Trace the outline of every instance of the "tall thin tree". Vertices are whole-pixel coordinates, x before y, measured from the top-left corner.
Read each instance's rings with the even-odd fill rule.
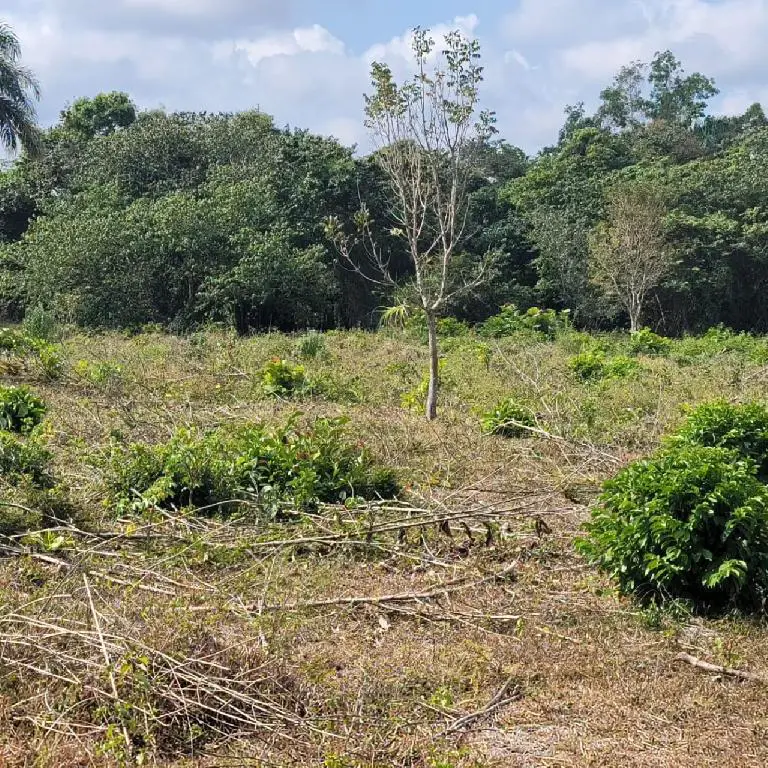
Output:
[[[35,103],[40,98],[40,86],[34,74],[26,67],[21,64],[21,47],[17,36],[8,24],[0,21],[0,146],[15,153],[20,147],[33,154],[40,149],[40,134],[37,127]]]
[[[371,69],[373,92],[365,97],[366,126],[377,149],[374,156],[389,184],[389,211],[394,233],[402,239],[414,274],[411,290],[404,294],[412,309],[422,312],[426,319],[430,351],[429,386],[426,405],[427,419],[435,419],[439,382],[437,319],[455,297],[475,287],[484,279],[492,253],[467,269],[461,258],[461,249],[467,238],[469,187],[478,149],[495,132],[493,114],[479,109],[479,88],[483,78],[479,43],[454,30],[445,35],[443,49],[438,49],[427,31],[417,27],[411,40],[415,73],[403,83],[398,85],[388,64],[374,62]],[[330,219],[327,232],[349,264],[356,264],[350,253],[354,245],[363,243],[374,273],[385,283],[396,285],[389,264],[372,238],[368,210],[364,205],[356,219],[358,234],[352,237],[345,235],[338,220]]]

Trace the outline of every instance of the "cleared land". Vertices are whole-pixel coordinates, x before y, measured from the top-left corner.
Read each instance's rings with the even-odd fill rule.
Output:
[[[446,340],[441,418],[431,425],[402,402],[417,389],[426,366],[426,346],[400,334],[328,333],[305,360],[301,338],[275,334],[247,339],[211,332],[184,339],[161,335],[71,337],[62,342],[63,377],[49,382],[31,365],[4,364],[6,383],[29,383],[49,404],[45,435],[72,520],[37,534],[0,538],[0,760],[2,766],[152,765],[175,766],[428,766],[432,768],[511,766],[762,766],[768,764],[768,687],[677,662],[679,652],[768,677],[768,645],[763,624],[735,617],[714,620],[649,610],[617,596],[611,584],[579,559],[572,546],[601,482],[630,460],[646,453],[684,416],[683,406],[713,399],[762,399],[768,382],[768,341],[719,333],[676,341],[664,356],[638,355],[636,373],[584,383],[569,367],[569,359],[593,342],[571,332],[552,342],[524,333],[494,341],[468,335]],[[129,514],[105,503],[106,460],[113,441],[159,444],[183,426],[202,431],[245,422],[283,423],[298,409],[307,425],[322,416],[346,415],[348,440],[364,444],[381,464],[395,468],[405,488],[397,502],[320,506],[308,513],[267,518],[256,509],[241,508],[233,518],[136,504]],[[479,415],[510,395],[536,412],[537,425],[526,438],[507,439],[483,435]],[[259,371],[274,356],[303,364],[317,394],[286,400],[264,394]],[[629,353],[627,336],[601,338],[608,357]]]

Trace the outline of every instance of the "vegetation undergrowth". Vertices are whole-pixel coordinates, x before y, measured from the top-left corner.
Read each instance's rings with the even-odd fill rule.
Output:
[[[190,430],[179,430],[169,442],[158,445],[113,445],[106,481],[110,499],[121,512],[149,504],[174,509],[189,507],[227,514],[247,503],[257,516],[279,517],[283,508],[310,509],[319,502],[344,502],[350,499],[392,498],[399,491],[394,471],[376,465],[365,448],[350,442],[345,433],[346,419],[317,419],[311,428],[301,428],[296,417],[279,427],[254,424],[199,435]]]

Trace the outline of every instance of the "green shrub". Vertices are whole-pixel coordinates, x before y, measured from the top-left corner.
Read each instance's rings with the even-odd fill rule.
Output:
[[[323,356],[327,354],[325,340],[322,334],[317,332],[311,332],[300,338],[297,344],[297,349],[300,356],[304,359],[314,359]]]
[[[261,374],[262,391],[271,396],[288,398],[302,391],[307,385],[304,366],[296,365],[279,358],[273,358],[262,367]]]
[[[25,334],[18,330],[3,327],[0,331],[0,350],[10,353],[25,353],[31,351],[34,347],[32,340]]]
[[[672,442],[730,449],[735,451],[740,457],[754,459],[761,479],[768,480],[768,408],[760,403],[733,404],[721,401],[701,405],[691,412],[683,425],[672,437]]]
[[[568,366],[577,376],[584,381],[598,379],[603,377],[606,363],[606,359],[605,355],[602,351],[593,349],[581,353],[571,358],[568,362]]]
[[[51,379],[59,378],[62,371],[62,362],[55,346],[42,339],[32,337],[23,332],[14,329],[2,328],[0,332],[0,352],[3,353],[5,368],[9,368],[9,363],[19,370],[7,372],[20,373],[23,366],[19,363],[12,363],[13,359],[24,361],[27,357],[37,360],[44,376]]]
[[[0,534],[11,535],[59,524],[62,519],[74,519],[78,516],[69,499],[68,489],[56,482],[51,469],[52,455],[37,436],[22,438],[7,432],[0,432]]]
[[[253,424],[231,431],[221,430],[200,437],[187,430],[179,431],[168,443],[155,446],[140,444],[128,446],[114,445],[106,477],[109,496],[122,509],[130,506],[137,493],[151,503],[167,507],[217,507],[226,512],[226,502],[248,501],[274,513],[283,502],[305,509],[319,502],[339,502],[353,496],[362,498],[391,497],[397,493],[398,485],[392,470],[377,466],[364,448],[348,442],[344,435],[345,420],[320,419],[309,429],[299,429],[293,421],[278,429]]]
[[[0,432],[0,476],[4,482],[16,483],[21,480],[28,479],[34,484],[41,487],[48,487],[51,483],[50,464],[52,457],[50,453],[39,441],[32,438],[23,440],[7,432]]]
[[[609,358],[605,365],[603,378],[611,379],[616,378],[628,378],[636,375],[641,369],[640,364],[632,358],[620,355],[612,358]]]
[[[39,364],[43,375],[48,379],[55,380],[61,377],[63,370],[63,361],[57,349],[54,345],[42,342],[36,348]]]
[[[706,359],[729,353],[749,358],[755,358],[759,361],[764,358],[766,353],[764,341],[746,333],[737,333],[730,329],[720,326],[708,329],[704,334],[697,336],[685,336],[674,344],[675,357],[679,360],[685,362],[697,359]]]
[[[412,410],[424,409],[429,389],[430,376],[428,372],[422,375],[422,378],[415,387],[401,395],[401,403],[402,407]],[[441,389],[444,391],[450,387],[450,382],[444,380],[444,374],[447,364],[445,358],[440,358],[438,362],[438,370],[441,381]]]
[[[604,352],[598,349],[591,349],[572,357],[568,362],[569,367],[582,381],[592,381],[604,379],[623,378],[635,375],[640,369],[640,364],[635,360],[625,356],[618,356],[611,358],[607,358]]]
[[[446,338],[455,338],[467,335],[470,330],[469,326],[464,322],[452,317],[444,317],[437,320],[437,328],[439,336]]]
[[[480,335],[492,338],[499,338],[512,335],[521,331],[531,331],[549,339],[553,339],[561,332],[566,330],[569,326],[569,314],[567,310],[559,313],[554,310],[548,310],[532,307],[525,312],[520,312],[514,305],[510,304],[504,306],[498,314],[485,321],[479,328]]]
[[[22,325],[24,333],[30,338],[50,342],[55,341],[59,336],[57,324],[54,313],[46,309],[39,304],[34,307],[26,311]]]
[[[532,433],[525,427],[536,427],[535,415],[532,410],[518,403],[510,398],[502,402],[482,416],[482,425],[484,433],[511,438],[529,437]]]
[[[27,434],[43,420],[47,409],[44,402],[26,387],[0,387],[0,430],[22,433]]]
[[[410,334],[420,339],[423,344],[428,342],[428,334],[426,316],[423,311],[418,311],[408,315],[403,315],[400,307],[394,307],[385,315],[384,324],[391,325],[402,324],[403,329]],[[470,327],[464,322],[452,317],[444,317],[437,320],[437,327],[438,335],[444,339],[465,337],[470,331]]]
[[[667,354],[670,350],[672,344],[671,340],[657,334],[648,329],[642,329],[630,335],[630,349],[633,354],[662,355]]]
[[[81,359],[75,362],[73,366],[73,370],[76,375],[87,382],[102,388],[111,389],[121,384],[123,380],[123,368],[118,364],[107,361],[99,361],[93,362]]]
[[[752,609],[764,607],[768,586],[768,488],[757,478],[755,462],[727,449],[679,443],[666,448],[651,458],[631,464],[606,484],[587,528],[587,535],[577,545],[589,560],[616,579],[623,593],[657,601],[672,599],[690,600],[699,609],[720,609],[733,606]]]

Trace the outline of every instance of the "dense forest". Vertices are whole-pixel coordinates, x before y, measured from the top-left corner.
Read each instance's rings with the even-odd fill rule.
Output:
[[[78,100],[61,113],[60,123],[44,131],[36,152],[24,153],[0,175],[0,310],[7,319],[20,319],[30,310],[51,312],[58,321],[96,328],[135,327],[154,322],[178,332],[216,321],[244,332],[269,328],[286,329],[374,326],[383,307],[392,303],[392,288],[382,288],[340,260],[323,227],[329,217],[352,222],[363,199],[370,211],[373,238],[406,284],[410,267],[389,214],[388,188],[374,153],[366,157],[332,139],[277,126],[271,117],[256,111],[234,114],[139,112],[128,95],[116,92]],[[624,67],[602,92],[598,109],[591,115],[582,104],[567,107],[558,142],[531,158],[496,135],[473,146],[469,217],[459,260],[469,263],[494,255],[487,280],[445,310],[461,320],[481,321],[508,304],[569,309],[576,324],[590,329],[627,326],[628,311],[599,273],[600,230],[623,212],[617,191],[629,183],[661,207],[666,264],[649,287],[642,309],[642,324],[673,335],[721,324],[740,330],[768,331],[768,307],[763,299],[768,276],[768,121],[758,103],[736,118],[709,115],[708,103],[718,92],[712,80],[698,73],[687,75],[672,53],[664,51],[647,64],[636,62]]]

